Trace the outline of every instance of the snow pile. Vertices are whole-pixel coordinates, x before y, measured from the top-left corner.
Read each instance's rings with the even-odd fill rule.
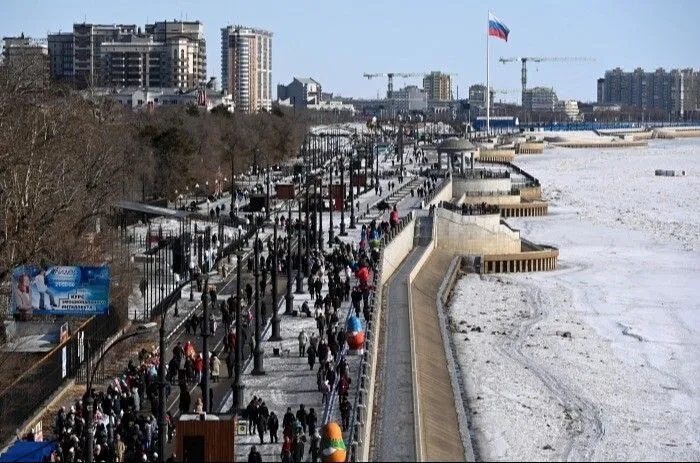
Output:
[[[532,241],[553,243],[560,248],[559,270],[552,272],[487,276],[467,275],[455,288],[451,314],[456,331],[453,337],[468,393],[477,452],[483,460],[700,460],[700,366],[698,342],[700,315],[697,287],[700,276],[698,214],[700,160],[694,155],[700,147],[700,140],[654,141],[648,148],[607,151],[552,149],[542,156],[525,158],[517,164],[540,180],[551,203],[548,217],[511,220],[511,224]],[[685,178],[654,177],[654,168],[686,169]]]

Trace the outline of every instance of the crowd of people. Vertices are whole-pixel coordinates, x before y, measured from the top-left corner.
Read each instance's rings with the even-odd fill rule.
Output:
[[[157,447],[158,443],[158,428],[155,416],[157,412],[159,388],[157,386],[158,353],[142,350],[136,363],[131,359],[125,372],[110,383],[105,391],[97,391],[93,388],[68,409],[62,406],[57,415],[53,430],[58,442],[58,446],[53,455],[53,461],[73,462],[86,461],[88,433],[93,432],[93,462],[158,461]],[[166,416],[167,431],[166,438],[169,442],[173,437],[174,425],[173,416],[169,412]],[[92,426],[89,421],[90,411],[87,407],[88,397],[93,399]],[[170,387],[166,385],[165,394],[170,395]]]

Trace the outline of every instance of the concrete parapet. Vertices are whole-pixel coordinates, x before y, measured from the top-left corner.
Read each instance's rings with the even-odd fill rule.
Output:
[[[541,186],[531,186],[527,187],[520,187],[520,197],[522,200],[529,201],[540,200],[542,196],[541,190]]]
[[[647,140],[625,140],[615,139],[613,140],[581,140],[575,141],[553,142],[549,143],[553,146],[569,148],[613,148],[636,147],[643,147],[648,145]]]
[[[515,158],[515,149],[503,150],[497,150],[481,149],[478,154],[478,159],[482,162],[512,162]]]
[[[558,249],[552,247],[539,250],[508,254],[487,254],[483,255],[482,264],[482,273],[508,273],[555,270],[559,253]]]
[[[543,153],[544,149],[544,143],[540,142],[524,142],[520,143],[516,143],[515,148],[515,154],[539,154]]]
[[[544,201],[533,201],[529,202],[522,202],[515,204],[499,204],[502,217],[525,217],[544,216],[548,214],[548,202]]]
[[[500,215],[496,214],[480,215],[464,215],[437,207],[435,215],[437,234],[437,247],[448,249],[465,254],[479,254],[518,253],[521,248],[520,233],[500,224]]]

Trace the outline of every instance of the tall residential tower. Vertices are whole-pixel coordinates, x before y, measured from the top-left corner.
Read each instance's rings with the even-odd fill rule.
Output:
[[[272,33],[265,30],[236,25],[221,28],[222,44],[222,87],[232,95],[237,110],[245,112],[254,112],[262,110],[271,110],[272,100]]]

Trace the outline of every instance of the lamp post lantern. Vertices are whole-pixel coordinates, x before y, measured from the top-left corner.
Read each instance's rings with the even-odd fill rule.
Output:
[[[293,310],[293,305],[292,286],[293,282],[292,275],[292,249],[291,245],[293,228],[291,202],[289,200],[288,207],[288,214],[286,223],[288,228],[287,229],[287,261],[286,265],[287,279],[285,314],[290,315]]]
[[[328,188],[329,194],[329,216],[330,220],[329,231],[329,247],[332,246],[334,236],[334,232],[333,213],[334,211],[332,187],[333,189],[333,175],[334,167],[333,162],[331,162],[329,172],[330,170],[329,184]]]
[[[299,227],[297,233],[297,262],[296,285],[296,293],[301,294],[304,292],[303,287],[302,264],[301,251],[301,227],[302,223],[301,218],[301,198],[298,201],[298,225]]]
[[[204,362],[203,365],[201,385],[202,393],[202,398],[205,412],[210,412],[211,404],[209,400],[209,358],[208,343],[209,331],[208,308],[209,304],[208,283],[208,276],[204,282],[202,300],[203,298],[203,326],[200,328],[202,340]],[[215,304],[214,300],[211,304]]]
[[[345,191],[345,184],[344,180],[345,166],[344,168],[345,159],[343,155],[340,160],[341,192],[341,213],[340,232],[340,236],[348,236],[345,227],[345,202],[346,198]]]
[[[272,299],[273,315],[271,324],[272,326],[272,333],[269,339],[271,341],[281,341],[282,339],[280,333],[280,319],[277,301],[278,293],[278,259],[277,236],[277,230],[279,222],[279,218],[275,216],[273,232],[273,245],[272,280]]]
[[[242,326],[241,322],[242,294],[241,282],[242,260],[242,254],[240,250],[236,253],[237,261],[237,273],[236,280],[237,282],[235,308],[236,314],[235,325],[235,334],[236,338],[235,345],[235,373],[234,384],[232,385],[234,401],[234,410],[237,412],[243,409],[244,405],[244,391],[245,387],[242,380]]]
[[[254,276],[255,284],[254,291],[255,313],[255,338],[254,361],[253,375],[264,375],[263,356],[264,352],[261,345],[261,334],[262,329],[261,322],[260,299],[259,264],[259,247],[257,247],[259,231],[259,227],[256,227],[255,249],[254,256],[255,260],[254,265]]]

